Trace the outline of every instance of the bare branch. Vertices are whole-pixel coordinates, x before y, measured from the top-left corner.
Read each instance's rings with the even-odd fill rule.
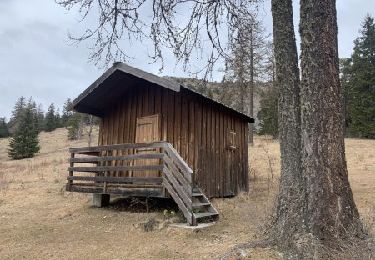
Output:
[[[200,50],[210,54],[202,66],[202,70],[212,68],[215,61],[228,55],[223,43],[231,40],[232,34],[238,30],[238,24],[245,23],[252,20],[254,15],[257,11],[257,6],[260,0],[147,0],[56,0],[58,4],[69,10],[77,6],[83,21],[87,19],[89,15],[97,10],[99,15],[98,22],[95,27],[86,29],[82,35],[77,37],[69,36],[74,42],[92,41],[90,60],[96,64],[100,63],[107,65],[114,61],[127,61],[130,57],[130,52],[124,49],[122,40],[133,40],[140,41],[147,39],[153,43],[154,47],[153,53],[150,58],[155,62],[161,61],[163,67],[163,59],[165,48],[171,49],[178,63],[182,63],[187,70],[193,52]]]

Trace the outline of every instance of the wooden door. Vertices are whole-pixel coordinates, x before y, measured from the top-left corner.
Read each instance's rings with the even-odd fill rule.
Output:
[[[135,143],[147,143],[159,141],[161,140],[160,122],[159,115],[157,114],[155,115],[147,116],[145,117],[137,118],[136,129],[136,134]],[[161,176],[160,171],[153,171],[137,171],[133,173],[133,176],[142,177],[157,177]],[[160,159],[141,159],[134,161],[134,165],[156,165],[160,163]],[[135,153],[154,153],[159,152],[159,149],[151,148],[143,148],[141,149],[136,149]]]

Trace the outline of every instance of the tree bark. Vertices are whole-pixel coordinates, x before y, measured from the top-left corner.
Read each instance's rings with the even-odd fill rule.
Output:
[[[352,191],[349,185],[344,143],[342,95],[339,78],[339,68],[337,32],[336,0],[301,0],[300,32],[301,36],[301,69],[302,73],[301,96],[302,162],[302,168],[306,190],[305,211],[304,215],[307,231],[325,243],[349,236],[362,234],[362,230],[357,209],[353,199]]]
[[[277,203],[276,213],[273,225],[273,236],[278,242],[283,244],[292,242],[294,235],[302,232],[304,211],[303,205],[304,201],[303,183],[301,167],[301,132],[300,127],[301,123],[300,118],[300,86],[297,51],[293,23],[293,13],[292,0],[272,0],[273,29],[274,45],[274,51],[276,67],[276,86],[279,90],[279,132],[281,159],[281,167],[280,188]]]

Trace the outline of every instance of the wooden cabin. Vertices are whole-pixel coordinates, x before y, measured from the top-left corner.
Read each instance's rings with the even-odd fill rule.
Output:
[[[248,124],[253,123],[253,119],[242,113],[220,103],[174,81],[157,76],[129,66],[123,63],[116,63],[82,93],[73,103],[74,111],[90,114],[100,118],[98,147],[70,148],[71,155],[67,191],[95,193],[102,203],[111,194],[130,196],[172,197],[179,206],[190,224],[195,224],[200,216],[205,217],[216,216],[217,212],[209,202],[207,198],[232,196],[249,189],[248,168],[248,146],[247,142]],[[76,163],[95,164],[90,167],[79,167]],[[194,209],[194,205],[203,209],[199,213]]]

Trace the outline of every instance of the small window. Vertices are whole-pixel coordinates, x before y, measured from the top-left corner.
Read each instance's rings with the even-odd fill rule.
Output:
[[[236,141],[235,143],[236,138],[236,134],[234,130],[229,130],[228,132],[227,149],[231,150],[235,150],[236,148]]]

